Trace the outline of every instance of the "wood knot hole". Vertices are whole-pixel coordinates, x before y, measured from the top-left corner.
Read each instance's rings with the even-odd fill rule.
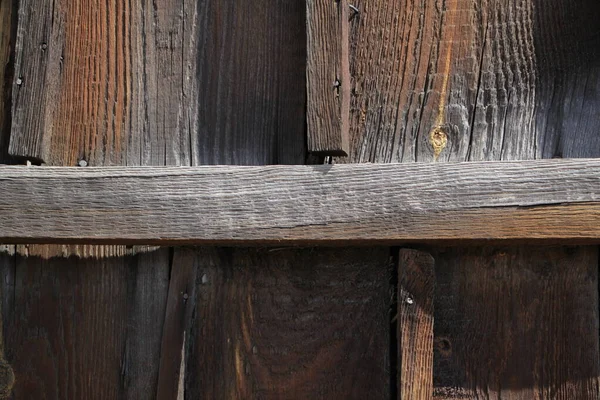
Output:
[[[448,136],[442,127],[438,126],[431,130],[430,137],[430,144],[432,145],[434,153],[434,160],[437,160],[442,151],[446,148],[448,141]]]
[[[451,343],[449,339],[445,337],[441,337],[443,338],[438,338],[436,341],[436,347],[439,352],[443,357],[447,357],[451,356],[452,352],[452,347]]]

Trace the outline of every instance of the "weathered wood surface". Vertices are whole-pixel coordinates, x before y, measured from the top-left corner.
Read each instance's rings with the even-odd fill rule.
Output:
[[[434,379],[436,399],[470,399],[491,398],[514,399],[598,399],[600,389],[598,337],[598,247],[486,247],[466,249],[440,249],[436,257],[437,284],[435,302],[435,352]]]
[[[306,57],[305,4],[294,0],[240,2],[207,1],[201,4],[195,1],[149,0],[120,1],[44,0],[21,0],[20,4],[14,86],[14,112],[10,145],[10,154],[43,161],[49,165],[76,165],[82,158],[89,165],[163,165],[303,163],[305,150],[305,61]]]
[[[51,165],[76,165],[83,159],[86,165],[165,165],[303,163],[305,158],[306,56],[305,3],[297,1],[259,2],[185,2],[136,0],[132,2],[67,0],[43,1],[21,0],[20,5],[15,79],[9,83],[15,98],[10,151],[16,156]],[[176,299],[177,284],[169,291],[170,272],[176,277],[181,267],[170,263],[181,258],[177,250],[114,246],[18,246],[18,266],[2,269],[7,277],[13,277],[5,297],[12,299],[4,308],[12,320],[6,328],[11,360],[17,360],[17,399],[35,397],[43,391],[47,398],[156,398],[159,379],[169,375],[169,368],[158,368],[182,356],[178,343],[183,339],[185,324],[166,327],[162,321],[176,319],[180,310],[166,307],[167,298]],[[100,315],[115,311],[110,332],[94,331],[94,340],[75,340],[70,331],[80,334],[86,327],[75,326],[80,315],[89,315],[99,309]],[[25,309],[27,300],[62,313],[60,322],[42,320]],[[55,352],[37,353],[22,343],[44,342],[43,336],[54,339]],[[127,290],[113,290],[110,296],[98,290],[79,290],[90,282]],[[43,295],[15,295],[14,287],[45,287]],[[79,314],[71,313],[71,303],[60,302],[64,293],[72,293],[72,303],[81,305]],[[27,271],[42,264],[49,274],[26,275]],[[86,267],[86,276],[73,270],[83,263]],[[88,365],[98,366],[96,370],[81,368]],[[122,269],[125,261],[129,264],[126,274]],[[70,355],[57,361],[58,354]],[[167,334],[161,349],[163,330]],[[98,368],[107,373],[95,375]],[[67,332],[63,326],[76,327]]]
[[[90,258],[45,258],[18,253],[11,258],[12,262],[2,263],[4,298],[11,299],[4,307],[4,312],[7,356],[14,367],[17,379],[14,394],[15,399],[39,398],[44,399],[78,398],[95,399],[118,398],[144,399],[153,398],[158,375],[161,337],[166,298],[151,301],[156,297],[166,296],[168,278],[162,265],[168,265],[168,249],[134,256],[100,259]]]
[[[196,276],[195,253],[189,250],[175,249],[173,257],[169,287],[169,294],[160,350],[161,355],[158,384],[156,392],[156,399],[183,399],[184,393],[182,385],[185,378],[185,369],[186,333],[189,333],[194,305],[190,298],[195,296],[196,284]]]
[[[190,330],[185,391],[186,398],[230,399],[389,399],[389,291],[390,253],[388,248],[338,249],[222,249],[198,249],[195,298],[196,309]]]
[[[14,41],[16,34],[16,18],[17,12],[15,0],[0,0],[0,163],[5,163],[9,162],[8,153],[9,136],[11,120],[10,118],[11,98],[11,93],[13,73],[13,66],[11,62],[11,56],[14,45]]]
[[[597,22],[600,18],[600,3],[595,0],[562,1],[558,0],[495,1],[487,0],[419,1],[400,0],[382,1],[358,0],[352,2],[361,12],[350,24],[350,68],[352,80],[350,127],[350,155],[336,162],[384,162],[510,160],[562,157],[600,157],[600,120],[596,117],[600,104],[600,37],[597,33]],[[462,304],[462,299],[473,298],[475,291],[485,297],[487,287],[461,286],[457,280],[454,292],[436,302],[435,325],[449,326],[458,331],[474,312],[484,316],[494,306],[488,302],[470,303],[469,313],[452,314],[440,313],[445,303]],[[487,344],[485,338],[476,343],[485,354],[493,354],[497,346],[511,347],[519,339],[524,359],[568,360],[567,365],[575,365],[580,357],[587,357],[571,348],[539,350],[532,334],[523,334],[520,338],[510,337],[500,344]],[[465,352],[455,365],[455,371],[473,371],[474,365],[480,367],[479,375],[503,368],[492,363],[481,366],[481,353]],[[552,336],[551,328],[565,322],[556,319],[567,314],[570,307],[555,303],[555,313],[548,316],[548,320],[538,320],[538,330]],[[559,377],[546,376],[545,386],[581,388],[578,379],[563,380]],[[512,281],[502,278],[497,283],[497,298],[510,299],[515,290]],[[598,338],[598,329],[591,325],[577,333],[586,344]],[[512,314],[496,323],[526,324],[526,314]],[[546,294],[541,286],[530,285],[528,297],[542,300]],[[547,270],[549,280],[556,283],[563,272],[559,265]],[[426,363],[418,358],[413,365],[398,367],[401,376]],[[446,364],[437,363],[433,374],[438,377],[448,373]],[[529,397],[532,387],[524,387],[524,398],[549,398],[537,392]],[[459,254],[436,255],[446,263],[454,263]],[[466,265],[474,282],[479,278],[479,268]],[[474,228],[491,223],[480,219],[474,211]],[[462,331],[464,343],[470,344],[470,332]],[[492,397],[480,392],[477,397],[470,392],[464,398]],[[576,300],[580,294],[574,289],[571,295]],[[435,338],[442,350],[448,346]],[[518,232],[521,227],[517,222],[512,228]]]
[[[352,3],[361,11],[352,21],[350,32],[350,66],[352,89],[349,157],[338,162],[466,161],[566,157],[600,157],[597,111],[600,107],[600,38],[596,24],[600,17],[600,3],[595,0],[509,0],[503,1],[481,0],[423,1],[396,0],[384,1],[356,0]]]
[[[86,168],[0,167],[0,181],[5,195],[0,198],[0,240],[9,243],[28,241],[46,242],[105,242],[158,244],[181,243],[321,243],[376,241],[421,241],[471,239],[551,239],[593,241],[600,239],[600,160],[542,160],[525,162],[430,164],[235,167],[231,166],[193,168]]]
[[[306,0],[307,12],[307,90],[308,100],[307,111],[308,151],[322,155],[339,156],[346,156],[349,152],[350,73],[349,68],[349,5],[347,0],[332,1],[328,0]]]
[[[400,249],[398,263],[398,314],[397,318],[398,346],[398,362],[400,374],[398,374],[398,400],[428,400],[432,398],[433,392],[433,357],[434,323],[435,262],[430,253],[409,249]]]

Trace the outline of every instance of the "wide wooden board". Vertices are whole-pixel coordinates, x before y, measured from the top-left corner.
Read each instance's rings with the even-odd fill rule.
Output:
[[[196,251],[196,286],[188,303],[196,304],[187,338],[185,398],[231,399],[389,399],[389,307],[391,297],[389,291],[390,253],[388,248],[343,249],[221,249],[200,249]]]
[[[435,255],[436,267],[434,383],[436,399],[466,399],[499,398],[512,400],[547,399],[598,399],[600,385],[599,378],[598,255],[598,247],[538,247],[518,246],[441,249]]]
[[[47,242],[98,242],[167,244],[176,243],[208,243],[249,244],[272,243],[315,243],[319,244],[483,239],[518,239],[599,241],[600,237],[600,160],[542,160],[525,162],[389,165],[298,166],[167,168],[47,168],[0,167],[0,181],[4,193],[0,200],[0,240],[9,243],[28,241]]]

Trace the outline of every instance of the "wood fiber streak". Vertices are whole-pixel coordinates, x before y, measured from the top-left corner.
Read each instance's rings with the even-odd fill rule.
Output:
[[[600,100],[600,38],[596,28],[600,13],[600,4],[595,0],[562,1],[558,0],[439,0],[435,1],[413,0],[372,1],[359,0],[355,2],[361,14],[350,23],[350,67],[352,86],[349,162],[377,162],[510,160],[557,157],[595,157],[600,155],[599,123],[596,114]]]
[[[598,249],[594,247],[490,247],[440,250],[436,258],[437,285],[435,303],[435,347],[434,382],[436,399],[478,399],[485,398],[520,399],[598,399],[599,390],[598,337]]]
[[[166,168],[88,168],[0,167],[0,180],[6,195],[0,198],[0,239],[7,243],[23,241],[112,242],[141,242],[145,244],[191,243],[215,243],[392,240],[481,239],[578,239],[598,240],[600,236],[600,160],[555,160],[488,163],[304,166]]]
[[[389,399],[388,353],[389,335],[389,305],[388,276],[390,265],[389,248],[339,249],[245,249],[217,248],[197,251],[196,309],[190,334],[190,354],[187,365],[186,398],[279,399]]]
[[[307,113],[308,135],[308,151],[325,155],[347,156],[349,149],[348,135],[349,125],[350,90],[348,21],[349,17],[349,6],[347,0],[333,2],[329,0],[307,0],[307,88],[308,100]]]
[[[153,397],[152,382],[156,382],[158,374],[157,352],[159,348],[161,320],[157,320],[156,315],[164,315],[164,309],[155,310],[156,302],[143,304],[150,293],[153,297],[161,292],[160,286],[165,285],[167,277],[160,277],[159,261],[165,252],[130,257],[98,259],[56,258],[46,260],[36,256],[25,257],[17,253],[15,266],[3,265],[4,289],[10,289],[11,302],[4,306],[5,329],[8,357],[14,367],[17,380],[14,392],[14,399],[53,399],[76,398],[96,399],[119,398],[149,398]]]
[[[14,114],[10,147],[11,154],[43,161],[50,165],[76,165],[82,158],[90,165],[163,165],[304,163],[304,137],[306,32],[304,2],[289,0],[233,3],[217,1],[130,0],[122,1],[23,0],[20,4],[13,106]]]
[[[435,281],[434,259],[429,253],[408,249],[400,249],[398,271],[399,276],[398,295],[398,349],[399,369],[400,373],[398,377],[398,400],[431,400],[433,393],[433,377],[434,303]]]

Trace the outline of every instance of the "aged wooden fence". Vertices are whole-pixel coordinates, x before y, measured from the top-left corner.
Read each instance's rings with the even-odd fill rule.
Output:
[[[600,3],[596,0],[355,0],[261,0],[236,2],[221,0],[0,0],[0,164],[0,264],[3,334],[0,351],[0,398],[11,388],[13,399],[390,399],[600,399],[599,300],[600,154]]]

